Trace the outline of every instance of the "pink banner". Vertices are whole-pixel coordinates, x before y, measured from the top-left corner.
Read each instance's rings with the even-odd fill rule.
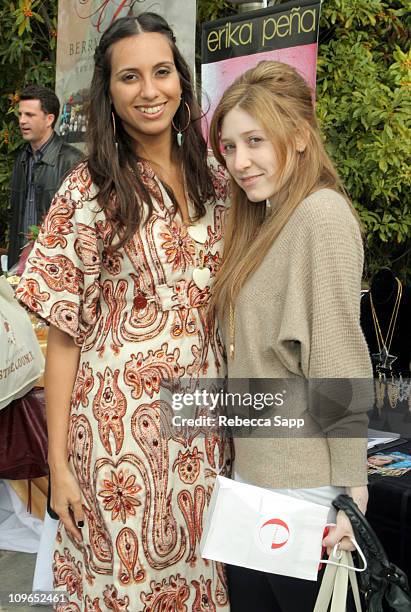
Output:
[[[202,74],[203,108],[207,113],[203,129],[207,131],[213,113],[224,91],[240,74],[264,60],[276,60],[293,66],[307,81],[315,94],[317,49],[318,45],[318,32],[320,12],[320,1],[303,0],[298,3],[292,2],[204,24],[202,35]]]

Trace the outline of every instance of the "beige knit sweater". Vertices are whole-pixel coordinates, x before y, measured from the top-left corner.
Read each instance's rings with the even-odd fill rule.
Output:
[[[269,378],[291,378],[310,379],[329,378],[364,379],[369,391],[372,377],[372,370],[367,347],[359,322],[359,309],[363,256],[362,240],[358,224],[344,198],[333,190],[323,189],[306,198],[298,207],[259,267],[242,288],[235,306],[235,352],[233,360],[228,356],[228,379]],[[360,424],[366,432],[368,403],[356,401],[352,411],[332,426],[325,436],[314,438],[275,437],[260,439],[236,438],[235,443],[235,471],[248,483],[274,488],[305,488],[329,485],[342,486],[366,485],[366,438],[344,438],[336,436],[336,431],[359,431]],[[284,406],[276,410],[284,418],[289,414],[296,416],[308,407],[285,401]],[[227,324],[223,329],[227,348],[231,344]]]

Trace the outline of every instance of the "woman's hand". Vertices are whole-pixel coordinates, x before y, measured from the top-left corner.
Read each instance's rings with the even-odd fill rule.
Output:
[[[68,466],[63,469],[61,468],[57,471],[51,471],[51,497],[50,504],[52,509],[56,512],[63,523],[68,533],[78,542],[82,542],[82,536],[80,528],[84,525],[84,515],[81,502],[81,493],[79,485],[75,477]]]
[[[355,551],[355,547],[349,538],[354,538],[354,534],[352,528],[351,523],[345,513],[341,510],[337,513],[336,526],[334,527],[330,527],[329,533],[323,541],[323,545],[327,548],[328,555],[330,555],[334,547],[338,542],[340,545],[342,550]],[[365,515],[368,501],[368,490],[367,486],[358,486],[356,487],[347,487],[347,493],[357,505],[360,511]]]
[[[354,551],[355,547],[349,538],[353,538],[354,536],[351,524],[348,518],[344,512],[341,510],[337,513],[336,526],[334,527],[330,527],[328,535],[323,539],[323,544],[327,549],[327,554],[330,555],[335,545],[339,543],[342,550],[350,551]]]
[[[50,467],[51,497],[51,507],[59,516],[69,534],[79,543],[83,538],[77,525],[82,526],[83,514],[81,503],[81,494],[79,485],[69,467],[67,460],[68,454],[67,445],[71,397],[79,364],[80,350],[70,336],[51,324],[48,334],[45,376],[45,386],[48,440],[48,463]]]

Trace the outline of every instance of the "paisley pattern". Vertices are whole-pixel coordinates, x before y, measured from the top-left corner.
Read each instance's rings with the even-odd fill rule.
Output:
[[[110,251],[111,228],[95,199],[96,192],[85,163],[70,174],[55,197],[17,291],[18,298],[38,314],[71,336],[81,349],[79,367],[72,394],[68,444],[71,467],[80,483],[85,520],[82,544],[75,543],[60,524],[53,563],[55,588],[69,592],[69,603],[58,605],[59,612],[166,612],[203,612],[229,609],[223,567],[201,558],[199,547],[207,507],[216,475],[230,473],[230,446],[216,431],[204,431],[201,427],[179,432],[170,427],[170,393],[194,390],[199,379],[225,376],[221,343],[215,326],[209,323],[206,312],[211,287],[200,290],[191,279],[200,248],[190,235],[148,163],[140,162],[140,177],[152,197],[154,209],[152,217],[122,250]],[[205,217],[199,221],[207,226],[207,241],[199,246],[204,252],[204,261],[211,271],[211,284],[221,261],[223,220],[228,183],[223,168],[210,159],[217,199],[208,205]]]

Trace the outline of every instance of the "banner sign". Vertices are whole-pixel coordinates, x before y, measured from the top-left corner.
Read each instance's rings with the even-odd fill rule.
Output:
[[[85,106],[94,66],[93,55],[102,34],[114,20],[131,14],[138,15],[144,12],[155,12],[166,19],[174,31],[178,46],[190,66],[194,68],[195,58],[196,1],[175,0],[95,0],[59,0],[56,82],[56,92],[61,104],[61,113],[58,132],[70,143],[80,143],[85,140],[86,124]]]
[[[321,2],[317,0],[301,0],[298,4],[294,1],[247,13],[240,14],[204,24],[202,30],[202,72],[203,110],[207,111],[206,122],[209,126],[213,112],[225,89],[240,75],[263,60],[275,60],[294,66],[315,92],[317,48]]]

